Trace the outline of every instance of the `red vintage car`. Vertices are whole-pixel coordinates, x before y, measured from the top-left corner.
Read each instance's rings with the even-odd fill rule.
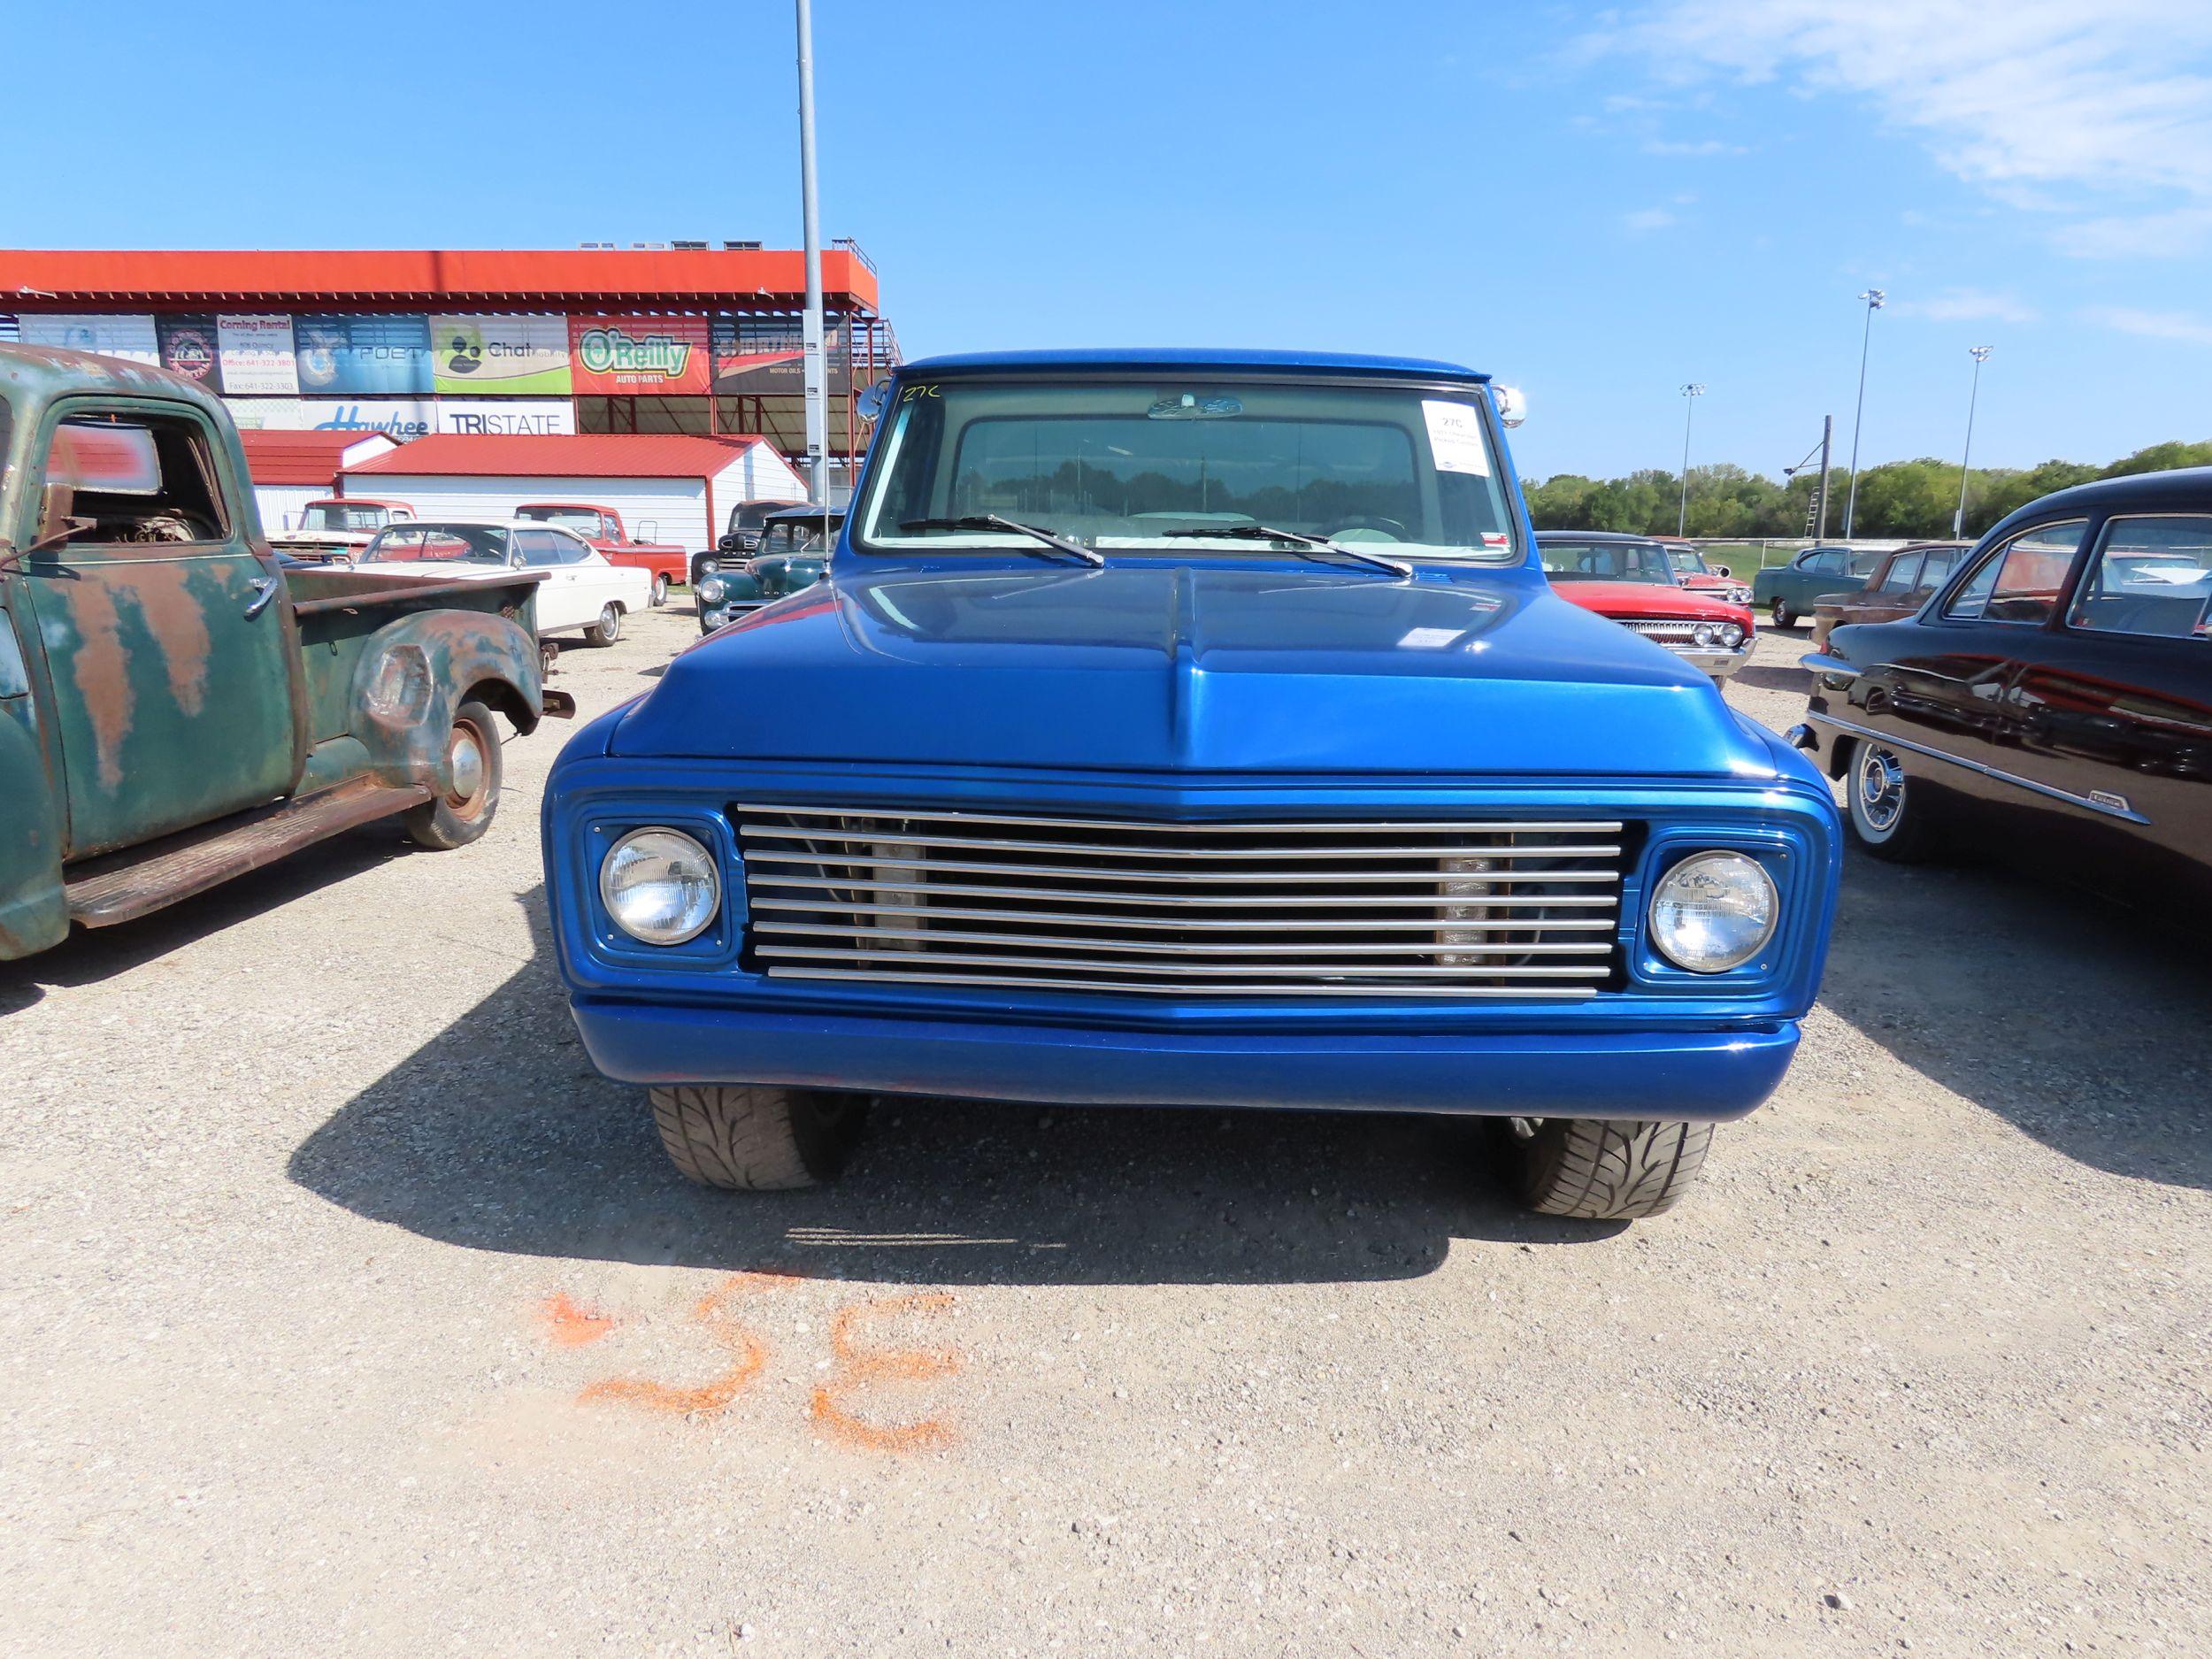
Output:
[[[1538,534],[1540,559],[1551,582],[1563,597],[1616,621],[1679,655],[1721,680],[1734,673],[1751,657],[1755,619],[1748,607],[1677,585],[1665,547],[1654,539],[1613,533],[1556,531]]]
[[[1664,551],[1674,580],[1682,588],[1717,597],[1735,604],[1748,605],[1753,598],[1750,585],[1733,577],[1728,565],[1709,563],[1701,548],[1686,541],[1662,539],[1657,542]]]

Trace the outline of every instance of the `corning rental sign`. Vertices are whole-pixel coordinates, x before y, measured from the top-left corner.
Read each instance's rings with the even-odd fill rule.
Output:
[[[710,382],[707,319],[689,317],[603,316],[570,319],[574,390],[580,394],[706,394]]]

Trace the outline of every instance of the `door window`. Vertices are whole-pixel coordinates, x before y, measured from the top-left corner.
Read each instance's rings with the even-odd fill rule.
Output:
[[[1842,574],[1844,568],[1843,556],[1839,552],[1831,551],[1816,554],[1804,561],[1802,568],[1815,574],[1826,576]]]
[[[1944,612],[1949,618],[2036,626],[2047,623],[2055,613],[2067,572],[2085,533],[2086,520],[2070,520],[2037,526],[2019,533],[1989,554]]]
[[[1915,588],[1923,595],[1932,594],[1947,583],[1965,555],[1965,549],[1943,549],[1932,551],[1927,554]]]
[[[1879,580],[1875,591],[1881,594],[1900,595],[1910,592],[1916,584],[1917,575],[1924,556],[1916,554],[1901,554],[1893,557]]]
[[[548,535],[552,543],[551,562],[559,565],[578,565],[588,561],[594,550],[587,542],[575,537],[557,532],[548,532]]]
[[[189,544],[223,541],[228,528],[206,429],[194,418],[88,413],[68,416],[56,427],[43,463],[42,483],[68,487],[70,526],[62,544],[76,546]]]
[[[557,533],[548,530],[517,530],[512,533],[512,543],[526,568],[552,568],[567,562],[565,546],[570,540]]]
[[[2068,622],[2075,628],[2166,637],[2212,637],[2212,515],[2174,515],[2116,518],[2108,524],[2100,556],[2086,572]]]

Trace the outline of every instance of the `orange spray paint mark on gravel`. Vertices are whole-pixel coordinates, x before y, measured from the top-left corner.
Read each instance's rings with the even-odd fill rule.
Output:
[[[935,1293],[869,1301],[838,1311],[831,1325],[832,1346],[839,1365],[839,1375],[813,1391],[811,1417],[825,1437],[866,1450],[902,1453],[949,1444],[955,1437],[949,1425],[939,1417],[906,1425],[883,1425],[863,1421],[846,1409],[844,1400],[850,1393],[867,1386],[889,1382],[926,1382],[954,1375],[962,1369],[963,1359],[955,1352],[864,1348],[855,1339],[853,1326],[860,1317],[938,1312],[953,1306],[955,1299],[948,1294]]]
[[[556,1347],[572,1348],[585,1346],[607,1335],[621,1323],[619,1317],[600,1314],[576,1304],[565,1293],[556,1293],[541,1302],[539,1312],[549,1339]]]
[[[736,1298],[781,1289],[796,1281],[788,1274],[736,1273],[699,1300],[690,1316],[707,1327],[733,1359],[726,1371],[703,1385],[683,1388],[647,1379],[610,1379],[589,1385],[578,1394],[579,1402],[616,1402],[667,1415],[684,1416],[717,1413],[725,1409],[759,1377],[766,1360],[765,1344],[730,1317],[727,1305]]]

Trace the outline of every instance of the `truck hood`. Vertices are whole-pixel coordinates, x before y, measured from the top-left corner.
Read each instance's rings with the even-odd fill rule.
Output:
[[[1124,770],[1774,776],[1772,755],[1746,733],[1706,675],[1660,648],[1555,596],[1536,572],[1425,572],[1414,583],[1310,565],[1179,565],[1133,561],[1101,569],[851,567],[840,559],[828,580],[718,632],[680,656],[615,732],[610,752],[622,756]]]

